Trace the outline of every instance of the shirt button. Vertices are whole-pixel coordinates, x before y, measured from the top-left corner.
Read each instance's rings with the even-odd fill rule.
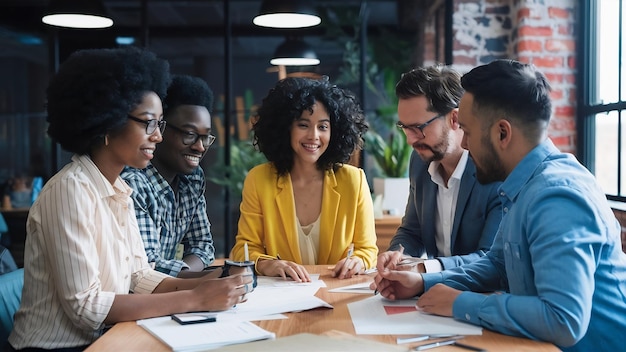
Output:
[[[129,257],[128,256],[124,259],[127,261],[129,261]]]
[[[504,207],[503,210],[506,214],[508,211],[508,207]]]
[[[466,320],[469,321],[471,320],[470,314],[468,313],[466,313],[465,316]]]
[[[504,246],[505,250],[508,250],[509,249],[509,245],[507,242]]]
[[[504,192],[500,192],[500,196],[504,196],[507,194]]]

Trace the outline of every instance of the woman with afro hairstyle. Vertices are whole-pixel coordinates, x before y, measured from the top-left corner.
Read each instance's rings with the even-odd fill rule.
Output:
[[[287,78],[278,82],[263,100],[253,124],[254,143],[269,161],[252,169],[244,182],[236,242],[231,252],[231,258],[242,261],[247,243],[250,260],[254,261],[259,275],[290,277],[296,281],[310,281],[310,276],[302,265],[317,264],[336,264],[332,275],[339,278],[349,278],[375,266],[377,254],[375,227],[371,194],[363,170],[346,164],[354,151],[362,145],[362,136],[367,129],[363,113],[353,95],[329,83],[327,79]]]
[[[170,80],[168,63],[150,52],[131,47],[116,49],[95,49],[79,51],[73,54],[63,63],[47,88],[48,134],[67,151],[74,153],[73,160],[47,182],[29,212],[25,255],[24,288],[20,307],[15,315],[14,328],[9,338],[10,349],[32,351],[45,350],[82,351],[103,333],[105,326],[116,323],[183,312],[227,309],[243,300],[252,276],[237,275],[221,279],[178,279],[156,271],[149,265],[139,231],[131,198],[131,189],[119,176],[125,165],[144,168],[152,158],[157,143],[161,142],[164,128],[162,101]],[[224,288],[219,292],[210,288],[220,283]]]

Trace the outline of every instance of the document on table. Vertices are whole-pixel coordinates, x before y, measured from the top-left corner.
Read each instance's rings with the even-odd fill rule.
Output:
[[[182,325],[177,323],[168,316],[148,319],[138,320],[137,324],[145,329],[154,336],[170,347],[175,352],[181,352],[202,351],[230,345],[249,342],[266,339],[275,339],[275,334],[263,329],[256,325],[247,321],[225,322],[216,322]]]
[[[269,316],[274,317],[278,314],[302,311],[320,307],[333,308],[330,304],[315,296],[318,289],[326,286],[323,280],[319,280],[319,275],[312,275],[312,282],[308,283],[297,283],[291,280],[283,280],[282,278],[258,276],[257,280],[258,284],[254,291],[247,295],[247,301],[239,304],[234,308],[218,314],[218,322],[220,318],[231,320],[259,320],[267,318]]]
[[[338,293],[360,293],[373,295],[374,294],[374,290],[370,289],[369,286],[372,282],[363,282],[365,283],[361,283],[340,287],[338,287],[330,290],[327,292]]]
[[[349,303],[348,307],[356,334],[375,335],[426,334],[482,335],[482,328],[477,326],[461,322],[452,318],[432,315],[419,312],[415,306],[416,300],[404,300],[392,301],[377,295],[353,303]]]

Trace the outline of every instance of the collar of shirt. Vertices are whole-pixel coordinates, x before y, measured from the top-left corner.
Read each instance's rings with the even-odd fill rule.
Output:
[[[439,186],[445,188],[449,188],[453,185],[460,182],[466,167],[469,155],[468,150],[464,150],[459,161],[448,182],[448,187],[446,187],[442,177],[438,171],[440,165],[440,161],[435,161],[431,162],[429,166],[428,171],[431,176],[431,180]]]
[[[510,201],[514,201],[523,187],[535,173],[537,168],[539,168],[544,160],[552,154],[559,154],[560,152],[549,138],[548,138],[531,150],[522,160],[521,160],[507,177],[498,190],[501,196],[506,196]]]

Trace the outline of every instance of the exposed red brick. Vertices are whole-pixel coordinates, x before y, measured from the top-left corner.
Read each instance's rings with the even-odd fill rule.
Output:
[[[573,70],[576,70],[576,59],[575,55],[571,55],[567,57],[568,67]]]
[[[575,48],[575,42],[572,40],[547,39],[545,47],[547,51],[556,52],[566,51],[570,52],[574,52]]]
[[[543,50],[543,46],[541,41],[537,40],[520,40],[517,45],[518,52],[529,51],[536,52],[540,52]]]
[[[532,63],[536,66],[540,68],[550,68],[563,67],[564,63],[564,59],[562,57],[554,56],[546,56],[542,57],[539,57],[533,58]]]
[[[521,19],[530,17],[531,13],[530,9],[528,8],[520,8],[517,13],[517,16],[518,20]]]
[[[564,94],[562,90],[553,90],[550,95],[552,100],[555,101],[559,100],[563,98]]]
[[[557,106],[559,107],[555,107],[554,112],[555,116],[575,116],[575,109],[571,106]]]
[[[561,150],[563,150],[560,148],[566,147],[570,148],[571,147],[570,143],[571,143],[570,137],[568,136],[550,136],[550,138],[557,147]]]
[[[550,7],[548,9],[548,14],[550,18],[555,18],[568,19],[570,16],[570,10],[566,8]]]
[[[538,36],[551,37],[553,34],[552,28],[548,26],[539,27],[533,26],[524,26],[524,25],[519,27],[518,32],[519,37],[522,38],[528,36]]]

